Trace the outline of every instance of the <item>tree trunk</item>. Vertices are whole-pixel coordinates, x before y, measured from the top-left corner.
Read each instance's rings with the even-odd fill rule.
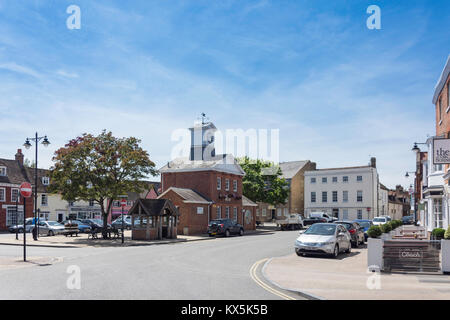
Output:
[[[108,237],[108,214],[103,212],[103,210],[102,209],[103,223],[103,228],[102,233],[103,239],[107,239]]]

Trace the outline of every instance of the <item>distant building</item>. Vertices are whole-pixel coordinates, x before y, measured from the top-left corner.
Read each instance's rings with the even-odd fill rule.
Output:
[[[206,233],[209,221],[220,218],[230,218],[242,224],[246,230],[255,229],[255,219],[256,207],[249,199],[243,201],[242,188],[242,177],[246,174],[231,154],[216,155],[214,145],[214,134],[216,127],[210,122],[201,122],[191,128],[191,150],[189,158],[176,158],[160,169],[161,177],[161,194],[157,199],[170,199],[177,207],[180,214],[176,232],[186,234]]]
[[[395,190],[389,190],[388,214],[386,214],[392,218],[390,219],[396,220],[400,220],[404,216],[410,215],[410,209],[411,205],[410,200],[410,196],[408,192],[404,190],[402,186],[397,185]]]
[[[287,201],[283,204],[273,205],[262,202],[258,202],[257,215],[257,221],[262,222],[272,221],[274,219],[283,219],[293,213],[297,213],[304,214],[304,201],[305,203],[304,194],[304,175],[305,171],[316,169],[316,164],[308,160],[296,161],[284,162],[278,163],[282,172],[282,177],[287,181],[289,189],[289,195]]]
[[[16,154],[14,160],[6,159],[0,159],[0,231],[4,231],[8,229],[9,226],[23,223],[24,203],[19,191],[20,185],[24,182],[30,182],[26,173],[26,169],[24,166],[24,157],[21,150],[19,149]],[[33,198],[28,198],[26,205],[26,217],[33,217]]]
[[[334,217],[345,220],[362,219],[373,219],[373,217],[378,215],[378,175],[376,167],[376,159],[371,157],[370,164],[366,166],[348,167],[325,169],[321,169],[304,172],[305,182],[305,215],[309,216],[311,212],[326,212]]]
[[[388,209],[389,197],[389,190],[387,187],[380,183],[379,186],[379,191],[378,198],[379,196],[378,212],[378,216],[383,216],[388,215],[389,207]]]

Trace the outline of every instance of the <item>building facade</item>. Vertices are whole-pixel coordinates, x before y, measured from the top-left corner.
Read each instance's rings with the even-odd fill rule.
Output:
[[[191,150],[189,158],[176,158],[160,169],[162,194],[157,199],[170,199],[177,207],[180,213],[179,221],[177,228],[179,233],[188,234],[203,233],[207,231],[209,221],[213,219],[228,218],[241,223],[245,221],[245,217],[248,213],[255,214],[254,206],[244,206],[243,200],[242,177],[246,174],[231,154],[216,155],[214,147],[214,134],[215,127],[211,122],[203,123],[191,127]],[[244,225],[247,229],[255,229],[256,217],[252,215],[250,224]]]
[[[426,142],[428,150],[428,156],[419,160],[422,167],[422,189],[421,191],[422,197],[419,201],[419,212],[418,221],[429,232],[436,228],[448,228],[450,221],[449,217],[450,209],[450,165],[434,164],[433,159],[433,154],[438,151],[433,149],[433,140],[441,138],[450,138],[450,54],[439,79],[436,85],[432,101],[434,107],[436,118],[436,136],[428,138]]]
[[[373,217],[379,215],[378,208],[378,196],[379,184],[375,158],[371,158],[370,165],[366,166],[325,169],[321,169],[305,172],[305,215],[308,216],[313,212],[325,212],[334,217],[345,220],[362,219],[373,219]]]
[[[26,169],[24,166],[24,157],[20,149],[16,153],[14,160],[6,159],[0,159],[0,231],[7,231],[9,226],[23,223],[24,203],[19,191],[20,185],[24,182],[30,182],[26,173]],[[26,202],[26,217],[33,217],[33,201],[30,197]]]

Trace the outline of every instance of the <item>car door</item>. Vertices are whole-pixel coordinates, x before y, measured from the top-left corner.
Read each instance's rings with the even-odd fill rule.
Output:
[[[44,222],[39,222],[39,233],[40,235],[44,235],[48,234],[49,229],[46,223]]]

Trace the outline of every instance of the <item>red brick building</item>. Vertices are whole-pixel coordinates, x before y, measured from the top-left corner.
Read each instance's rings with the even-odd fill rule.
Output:
[[[23,198],[19,196],[19,190],[21,183],[30,181],[27,175],[26,169],[24,166],[24,156],[19,148],[14,160],[4,159],[0,159],[0,231],[4,231],[8,229],[9,226],[17,224],[18,219],[19,224],[23,223]],[[33,217],[33,198],[28,198],[26,206],[26,217]],[[16,215],[16,204],[17,202],[18,215]]]
[[[162,193],[159,198],[172,200],[181,214],[178,223],[178,233],[185,234],[206,233],[209,220],[223,218],[230,218],[243,225],[246,230],[255,230],[255,209],[256,205],[248,199],[243,200],[242,178],[245,173],[232,155],[216,155],[214,149],[214,139],[211,133],[215,131],[213,123],[203,123],[190,129],[192,133],[191,153],[189,158],[178,158],[170,162],[160,170],[161,174],[161,185]]]

